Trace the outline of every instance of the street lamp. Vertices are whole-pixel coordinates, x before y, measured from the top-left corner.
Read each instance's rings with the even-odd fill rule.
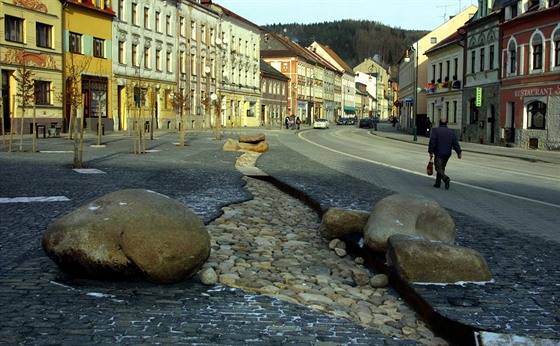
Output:
[[[413,116],[413,141],[417,141],[417,122],[418,100],[418,59],[419,49],[418,42],[416,42],[416,49],[413,44],[410,48],[410,50],[414,51],[415,56],[414,77],[414,83]],[[409,50],[407,49],[405,58],[405,62],[410,62]]]

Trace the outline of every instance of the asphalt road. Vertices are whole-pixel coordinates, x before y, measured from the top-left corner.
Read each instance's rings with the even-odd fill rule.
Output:
[[[485,146],[488,151],[483,153],[472,150],[468,143],[462,143],[464,151],[463,157],[460,161],[455,154],[449,162],[447,172],[452,181],[450,190],[432,188],[434,177],[426,176],[425,167],[428,160],[427,145],[421,145],[428,140],[421,137],[421,143],[395,140],[389,129],[381,125],[379,133],[348,126],[335,127],[328,130],[312,130],[299,132],[297,136],[291,136],[285,132],[279,134],[282,142],[306,157],[330,168],[385,189],[398,193],[406,193],[430,197],[445,207],[507,229],[553,241],[560,242],[560,187],[559,164],[538,159],[531,160],[517,157],[505,156],[499,151],[491,152],[492,146]]]

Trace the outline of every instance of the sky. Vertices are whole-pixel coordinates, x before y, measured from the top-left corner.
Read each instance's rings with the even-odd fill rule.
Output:
[[[361,0],[213,0],[213,2],[222,6],[250,21],[261,26],[280,23],[285,24],[295,23],[304,24],[328,22],[347,19],[376,21],[389,26],[402,29],[431,31],[445,22],[444,18],[454,15],[472,4],[477,5],[477,0]]]

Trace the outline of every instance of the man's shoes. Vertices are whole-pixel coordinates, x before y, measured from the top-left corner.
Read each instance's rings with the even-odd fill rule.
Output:
[[[433,185],[433,187],[438,188],[440,188],[440,184],[437,184],[437,183]]]
[[[445,189],[448,190],[450,186],[450,179],[449,177],[444,181],[445,183]]]

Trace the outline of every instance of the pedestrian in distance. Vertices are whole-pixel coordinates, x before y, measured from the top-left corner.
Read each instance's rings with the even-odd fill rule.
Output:
[[[299,117],[296,117],[296,124],[297,130],[300,130],[301,121]]]
[[[288,116],[286,116],[285,121],[285,128],[288,129],[289,129],[290,123],[290,117]]]
[[[434,162],[436,174],[436,181],[433,187],[440,188],[442,180],[445,185],[445,189],[449,189],[450,185],[450,178],[445,173],[447,163],[452,154],[453,149],[456,153],[459,160],[462,156],[462,151],[455,132],[447,127],[447,118],[441,118],[439,122],[439,127],[433,130],[430,137],[428,149],[430,160],[431,160],[435,157]]]

